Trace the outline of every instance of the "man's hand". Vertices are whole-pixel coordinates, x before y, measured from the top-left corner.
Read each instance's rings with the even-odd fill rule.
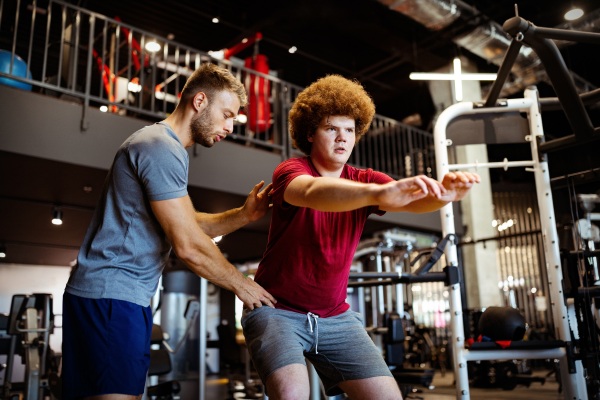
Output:
[[[406,178],[391,182],[381,185],[381,189],[376,198],[377,203],[382,210],[397,210],[413,202],[424,198],[430,195],[437,198],[440,198],[445,195],[445,189],[443,185],[437,181],[424,175],[420,175],[414,177]]]
[[[442,180],[442,185],[446,191],[440,198],[440,200],[451,202],[462,200],[474,184],[480,182],[480,177],[477,173],[455,171],[445,174]]]
[[[271,205],[270,192],[272,189],[272,182],[262,190],[261,189],[264,185],[264,180],[255,185],[249,194],[242,208],[242,210],[250,222],[257,220],[263,217],[269,209]]]
[[[243,303],[245,307],[251,310],[264,305],[272,307],[277,302],[275,298],[251,278],[242,276],[242,281],[235,287],[234,291],[236,295]]]

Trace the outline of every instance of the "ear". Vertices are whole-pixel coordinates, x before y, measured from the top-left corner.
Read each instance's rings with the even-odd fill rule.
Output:
[[[193,100],[193,106],[196,111],[199,111],[204,103],[205,107],[208,103],[207,95],[203,92],[199,92],[194,95]]]
[[[308,143],[309,142],[311,142],[311,144],[314,140],[314,134],[311,134],[307,136]]]

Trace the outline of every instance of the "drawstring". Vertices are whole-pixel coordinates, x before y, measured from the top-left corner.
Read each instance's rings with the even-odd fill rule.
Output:
[[[315,323],[315,327],[314,331],[315,333],[315,354],[318,354],[317,348],[318,346],[318,320],[319,316],[310,312],[307,313],[307,318],[310,328],[311,334],[313,331],[313,326],[311,321],[311,317],[313,318]]]

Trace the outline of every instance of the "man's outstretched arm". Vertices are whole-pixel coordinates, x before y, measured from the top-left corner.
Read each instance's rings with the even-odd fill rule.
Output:
[[[327,177],[314,177],[307,175],[302,175],[293,179],[288,185],[284,194],[284,201],[299,207],[307,207],[323,211],[348,211],[367,206],[377,206],[383,210],[400,210],[408,204],[430,195],[436,197],[440,197],[444,189],[439,182],[422,175],[381,184],[375,183],[364,183],[343,179]]]

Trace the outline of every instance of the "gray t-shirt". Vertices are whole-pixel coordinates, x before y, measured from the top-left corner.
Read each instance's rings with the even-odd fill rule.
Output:
[[[66,292],[85,298],[108,298],[128,301],[143,306],[148,306],[157,288],[158,282],[171,250],[171,246],[166,239],[166,235],[151,210],[150,202],[178,198],[187,195],[189,155],[173,131],[165,122],[145,127],[131,135],[119,148],[107,177],[101,198],[79,252],[77,263],[66,286]]]

